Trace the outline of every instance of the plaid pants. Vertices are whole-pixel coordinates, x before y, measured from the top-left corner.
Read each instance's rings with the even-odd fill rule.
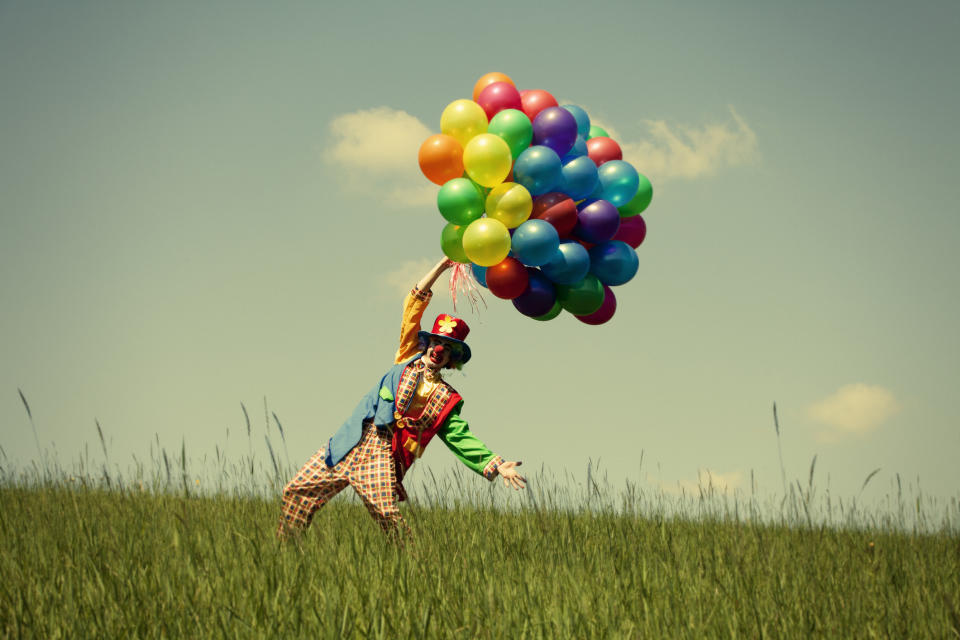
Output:
[[[396,476],[391,449],[391,437],[370,424],[366,424],[360,441],[341,461],[331,468],[324,461],[325,449],[319,450],[284,488],[281,520],[277,532],[277,538],[286,539],[290,533],[300,533],[309,526],[315,513],[334,496],[350,484],[357,492],[371,515],[389,536],[411,533],[398,508],[395,484]]]

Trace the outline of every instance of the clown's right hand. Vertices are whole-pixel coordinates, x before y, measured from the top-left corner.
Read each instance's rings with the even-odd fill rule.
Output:
[[[506,486],[512,487],[516,490],[525,488],[526,479],[517,472],[516,467],[523,463],[520,461],[508,461],[502,463],[497,467],[497,471],[503,479]]]

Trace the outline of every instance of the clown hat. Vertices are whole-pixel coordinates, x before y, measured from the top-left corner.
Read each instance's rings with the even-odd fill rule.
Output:
[[[460,346],[462,350],[462,356],[458,359],[461,364],[468,362],[471,357],[471,351],[468,345],[464,341],[470,330],[466,322],[459,318],[454,317],[448,314],[440,314],[435,321],[431,332],[421,330],[417,335],[421,338],[427,340],[432,337],[445,340]]]

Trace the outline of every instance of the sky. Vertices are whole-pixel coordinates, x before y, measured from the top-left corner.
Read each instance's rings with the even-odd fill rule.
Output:
[[[18,389],[29,402],[40,445],[69,465],[89,446],[96,460],[101,425],[115,466],[149,458],[151,442],[200,460],[217,448],[239,458],[248,448],[242,405],[254,416],[255,445],[263,454],[264,406],[283,423],[290,460],[302,462],[321,447],[393,360],[403,295],[441,255],[436,190],[416,166],[419,144],[440,129],[440,113],[488,71],[506,72],[520,89],[543,89],[584,110],[619,141],[629,159],[655,186],[636,278],[617,289],[618,313],[604,326],[586,326],[567,314],[547,323],[529,320],[489,293],[477,313],[461,301],[455,311],[471,325],[472,362],[447,378],[465,396],[464,416],[477,436],[536,480],[550,470],[584,478],[588,464],[599,465],[614,487],[629,481],[667,492],[695,491],[705,480],[729,491],[782,496],[784,480],[805,484],[815,455],[814,486],[838,496],[889,496],[899,476],[910,491],[945,501],[958,498],[960,432],[953,394],[960,385],[959,217],[956,182],[960,5],[954,2],[664,3],[488,3],[2,2],[0,10],[0,440],[5,468],[26,468],[39,452]],[[438,441],[418,464],[439,472],[458,464]],[[443,280],[427,315],[454,310]],[[772,418],[777,402],[783,472]]]

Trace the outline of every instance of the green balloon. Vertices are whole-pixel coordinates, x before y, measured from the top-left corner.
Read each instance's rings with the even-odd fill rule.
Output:
[[[469,178],[455,178],[446,182],[440,189],[437,196],[437,205],[441,214],[447,221],[456,225],[465,226],[482,216],[484,209],[484,196],[475,184]]]
[[[443,229],[441,235],[441,247],[443,252],[447,257],[456,262],[465,264],[470,263],[470,259],[466,255],[463,248],[463,235],[467,226],[456,225],[452,223],[448,223]]]
[[[639,187],[635,196],[627,203],[618,209],[620,213],[621,217],[629,217],[637,215],[643,212],[651,202],[653,194],[653,188],[648,178],[642,174],[639,174]]]
[[[489,122],[487,132],[498,136],[504,140],[509,146],[513,159],[517,158],[521,152],[531,144],[533,134],[531,121],[523,112],[515,109],[506,109],[497,113]]]
[[[562,308],[559,302],[555,302],[553,308],[545,314],[536,317],[533,319],[540,321],[547,321],[555,318],[562,312]]]
[[[592,274],[588,274],[579,282],[571,286],[556,284],[557,301],[567,311],[575,315],[587,315],[595,312],[602,306],[604,299],[604,291],[602,283]]]
[[[610,137],[607,131],[600,127],[595,125],[591,125],[588,134],[588,139],[598,137]]]

